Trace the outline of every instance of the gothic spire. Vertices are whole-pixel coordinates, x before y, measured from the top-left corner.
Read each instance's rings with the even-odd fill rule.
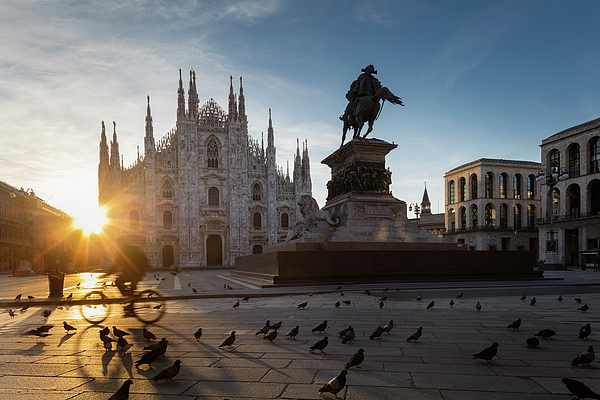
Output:
[[[177,117],[180,119],[184,117],[185,113],[185,102],[183,85],[181,73],[181,69],[179,69],[179,73],[180,77],[179,78],[178,99]]]
[[[238,119],[237,118],[237,111],[235,95],[233,89],[233,85],[232,81],[234,77],[230,76],[230,83],[229,104],[229,119],[230,121]]]
[[[120,160],[119,159],[119,147],[117,139],[116,128],[116,123],[114,120],[113,122],[114,129],[113,134],[113,138],[111,142],[111,146],[110,163],[111,169],[119,169]]]
[[[188,93],[188,113],[191,118],[195,118],[197,114],[198,108],[198,101],[199,103],[198,96],[196,90],[195,75],[195,71],[190,70],[190,77]]]
[[[245,112],[245,98],[243,93],[242,78],[241,76],[240,78],[240,83],[239,104],[239,110],[238,115],[240,119],[240,120],[245,121],[246,117]]]
[[[268,136],[268,148],[274,148],[274,134],[271,115],[271,110],[269,107],[269,117]]]
[[[146,129],[145,127],[146,133],[146,137],[153,137],[153,126],[151,113],[150,104],[150,98],[148,94],[147,98],[148,102],[147,108],[146,123]]]
[[[421,214],[431,214],[431,204],[429,199],[427,190],[426,185],[426,181],[425,183],[425,187],[423,196],[421,204]]]
[[[109,164],[109,153],[106,135],[105,130],[105,125],[103,120],[102,123],[101,139],[100,144],[100,156],[99,154],[100,161],[100,165],[104,165],[108,166]]]

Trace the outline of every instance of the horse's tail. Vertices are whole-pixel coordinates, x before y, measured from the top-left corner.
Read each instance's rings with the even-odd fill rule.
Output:
[[[386,87],[383,87],[378,90],[374,96],[376,98],[380,98],[384,100],[386,100],[394,104],[404,106],[401,99],[395,95]]]

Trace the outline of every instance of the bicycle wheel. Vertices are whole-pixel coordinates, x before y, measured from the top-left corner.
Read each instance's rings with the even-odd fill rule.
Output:
[[[149,324],[157,322],[165,313],[165,305],[161,295],[157,292],[153,290],[144,290],[133,300],[133,311],[138,319],[142,322]]]
[[[83,301],[89,301],[89,304],[82,304],[80,309],[82,317],[87,321],[92,324],[98,324],[104,321],[108,317],[109,313],[110,305],[104,300],[107,298],[102,291],[97,290],[88,293],[84,296]]]

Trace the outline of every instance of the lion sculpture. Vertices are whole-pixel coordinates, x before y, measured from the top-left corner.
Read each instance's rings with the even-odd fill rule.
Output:
[[[339,219],[333,219],[328,211],[320,210],[317,201],[311,196],[307,195],[303,195],[298,203],[303,219],[297,222],[291,227],[286,239],[286,242],[299,238],[312,227],[316,226],[317,221],[326,221],[329,225],[334,226],[339,224]]]

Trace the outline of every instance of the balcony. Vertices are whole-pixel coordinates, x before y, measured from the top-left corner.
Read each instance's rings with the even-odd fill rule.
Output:
[[[537,226],[532,228],[525,226],[518,228],[507,226],[508,227],[494,226],[476,226],[478,227],[457,228],[446,231],[444,234],[452,234],[474,232],[508,232],[512,233],[517,232],[537,232],[538,230]]]
[[[555,215],[552,220],[555,222],[568,221],[579,220],[592,219],[596,219],[600,218],[600,212],[587,212],[583,213],[578,213],[563,215]],[[542,224],[550,224],[551,219],[549,217],[537,219],[537,223],[541,225]]]

